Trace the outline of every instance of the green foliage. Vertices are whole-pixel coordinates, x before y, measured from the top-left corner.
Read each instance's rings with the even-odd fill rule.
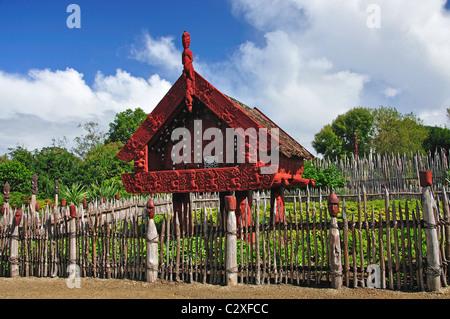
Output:
[[[450,150],[450,129],[434,126],[435,127],[429,126],[425,126],[425,128],[428,132],[428,137],[424,140],[423,145],[425,151],[429,151],[433,152],[438,151],[441,149]]]
[[[370,109],[361,107],[357,107],[350,110],[344,114],[340,115],[330,124],[325,125],[315,136],[312,144],[316,151],[328,157],[335,158],[342,155],[348,155],[354,152],[355,144],[354,134],[356,133],[358,137],[358,154],[364,154],[370,152],[370,143],[373,133],[373,116]]]
[[[104,197],[108,199],[112,199],[115,195],[120,193],[120,187],[121,185],[119,183],[112,180],[105,180],[100,183],[96,182],[90,185],[88,189],[88,198],[92,201]]]
[[[82,203],[83,199],[88,197],[89,195],[88,191],[86,189],[81,183],[77,182],[78,183],[74,183],[69,186],[63,185],[60,188],[60,195],[61,199],[66,199],[67,203],[78,205]]]
[[[332,131],[331,125],[327,124],[317,133],[315,135],[312,144],[316,151],[328,157],[332,158],[336,158],[342,154],[342,140]]]
[[[343,187],[345,184],[345,179],[342,175],[338,170],[337,166],[331,164],[328,168],[324,168],[316,165],[311,161],[306,161],[304,165],[304,170],[303,177],[307,179],[314,179],[316,186],[320,188],[325,188],[329,186],[334,189]]]
[[[116,142],[122,142],[124,145],[142,123],[148,115],[140,108],[136,108],[135,110],[129,109],[119,113],[117,113],[113,122],[109,124],[109,128],[108,137],[105,143]]]
[[[112,179],[116,181],[120,180],[120,175],[124,173],[129,173],[133,171],[133,162],[126,162],[116,157],[117,154],[124,145],[120,142],[114,142],[107,144],[101,144],[87,153],[85,161],[80,165],[84,175],[82,180],[85,185],[89,185],[95,183],[99,184],[106,180]]]
[[[84,159],[89,151],[95,148],[105,141],[106,134],[100,131],[98,123],[92,122],[93,121],[83,124],[79,123],[78,127],[83,127],[87,134],[79,136],[74,139],[76,145],[73,149],[74,153],[78,155],[80,158]]]
[[[11,157],[11,160],[15,160],[21,163],[27,168],[32,171],[34,161],[33,154],[30,152],[25,148],[21,146],[16,146],[16,148],[8,148],[10,157]]]
[[[44,198],[53,198],[55,186],[54,180],[58,180],[61,185],[69,185],[82,181],[84,173],[80,168],[82,162],[78,157],[64,149],[57,147],[44,147],[39,152],[35,151],[33,160],[32,171],[38,175],[38,195]]]
[[[9,183],[11,191],[16,191],[25,193],[29,193],[31,189],[31,179],[32,173],[25,165],[18,161],[14,160],[0,164],[0,185],[4,185],[5,183]]]
[[[330,124],[325,125],[315,136],[312,144],[317,152],[331,158],[335,158],[351,154],[354,150],[355,143],[354,138],[354,133],[357,133],[358,151],[359,155],[367,154],[371,151],[382,154],[391,153],[400,153],[421,152],[425,150],[434,150],[442,147],[448,149],[450,134],[448,129],[438,128],[427,128],[423,125],[422,120],[412,113],[402,114],[394,107],[380,107],[372,110],[367,108],[354,108],[344,114],[340,115]]]
[[[375,151],[382,154],[389,153],[403,153],[423,151],[423,144],[425,139],[427,138],[428,132],[419,118],[412,113],[406,114],[401,114],[394,108],[381,107],[373,111],[374,117],[374,122],[376,133],[372,141]]]

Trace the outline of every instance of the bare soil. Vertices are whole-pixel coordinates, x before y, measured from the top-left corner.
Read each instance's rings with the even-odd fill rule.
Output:
[[[119,279],[110,279],[80,278],[80,288],[69,288],[66,278],[49,278],[21,277],[19,278],[0,278],[0,299],[190,299],[311,299],[450,299],[450,287],[442,289],[438,292],[405,292],[368,288],[343,288],[339,290],[324,288],[316,288],[302,287],[288,284],[266,285],[252,285],[240,284],[233,287],[194,283],[159,281],[155,283],[151,283]]]

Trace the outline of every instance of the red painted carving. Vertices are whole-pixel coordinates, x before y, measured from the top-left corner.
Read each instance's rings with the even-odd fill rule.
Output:
[[[195,84],[195,77],[193,65],[193,56],[192,52],[189,48],[191,40],[190,35],[187,31],[184,31],[182,38],[182,43],[184,50],[182,54],[182,63],[184,67],[183,73],[186,79],[186,87],[187,85],[185,96],[185,101],[188,108],[190,112],[192,109],[192,104],[194,92]]]
[[[158,104],[155,108],[124,146],[116,156],[121,159],[128,162],[134,160],[139,150],[149,143],[149,142],[164,124],[168,118],[184,100],[184,93],[186,89],[185,84],[184,77],[182,74],[162,100]]]
[[[183,170],[173,171],[169,170],[165,171],[159,171],[122,174],[122,178],[125,188],[128,193],[176,193],[199,192],[222,192],[226,191],[266,189],[271,187],[274,175],[262,174],[254,167],[249,165],[249,166]],[[215,177],[211,182],[211,176]],[[260,183],[254,183],[257,179]]]
[[[147,165],[148,158],[147,154],[148,152],[147,150],[148,148],[146,144],[144,147],[136,152],[136,154],[134,162],[134,172],[147,172],[148,170],[148,163]]]
[[[252,205],[253,201],[248,191],[237,191],[236,194],[236,202],[237,202],[235,214],[236,214],[236,219],[237,227],[246,226],[253,226],[252,213]],[[251,241],[255,239],[255,232],[250,232],[245,240]]]
[[[272,212],[271,219],[271,223],[273,220],[274,214],[275,216],[275,222],[283,222],[284,220],[284,191],[282,187],[276,187],[271,189],[271,208]]]

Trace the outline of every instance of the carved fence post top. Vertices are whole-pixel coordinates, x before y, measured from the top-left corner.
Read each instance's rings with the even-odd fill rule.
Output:
[[[71,205],[69,206],[70,212],[70,216],[71,218],[75,218],[77,215],[76,211],[76,207],[75,205]]]
[[[6,182],[4,185],[3,191],[4,195],[4,201],[7,203],[9,201],[10,195],[10,187],[9,183]]]
[[[331,217],[337,217],[337,216],[339,212],[339,202],[340,202],[336,194],[332,191],[328,198],[328,213],[329,213]]]
[[[148,200],[148,201],[146,205],[147,212],[147,216],[151,219],[153,219],[155,212],[155,207],[154,203],[152,199]]]
[[[18,209],[15,214],[14,222],[15,226],[19,226],[22,219],[23,213],[21,209]]]
[[[227,211],[235,211],[236,209],[236,200],[235,196],[226,196],[225,199],[225,207]]]
[[[420,186],[423,187],[427,187],[432,185],[433,184],[432,179],[432,171],[419,171],[419,178]]]
[[[36,194],[38,189],[37,186],[37,182],[38,176],[35,174],[33,174],[31,178],[31,188],[32,194]]]

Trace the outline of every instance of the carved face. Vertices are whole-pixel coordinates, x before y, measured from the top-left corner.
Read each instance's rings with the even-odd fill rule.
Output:
[[[328,211],[330,215],[331,216],[336,218],[339,212],[339,200],[335,193],[331,193],[329,196],[328,201]]]
[[[19,226],[21,221],[22,217],[23,214],[21,210],[20,209],[16,211],[14,219],[15,226]]]
[[[182,42],[184,49],[185,49],[189,48],[191,40],[190,38],[190,34],[186,31],[185,30],[182,36]]]
[[[147,214],[150,219],[153,219],[155,212],[155,207],[153,202],[154,201],[150,199],[147,203]]]

